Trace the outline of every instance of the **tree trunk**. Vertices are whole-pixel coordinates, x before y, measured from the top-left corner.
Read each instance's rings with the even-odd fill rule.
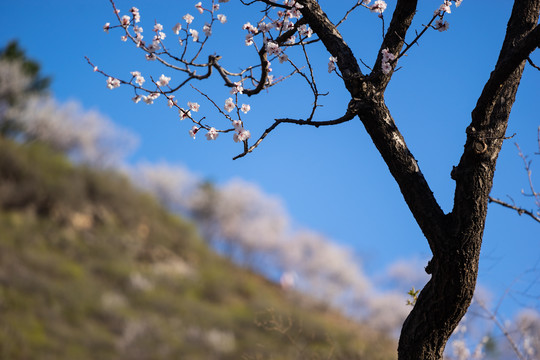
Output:
[[[403,325],[398,348],[399,359],[422,360],[442,359],[446,343],[471,303],[476,283],[481,245],[487,211],[488,196],[491,190],[496,161],[503,142],[510,113],[524,68],[525,61],[531,52],[540,45],[540,28],[537,24],[540,11],[540,0],[516,0],[507,28],[507,33],[496,65],[480,96],[472,115],[471,125],[467,129],[467,138],[460,164],[450,173],[456,184],[453,211],[447,215],[443,213],[396,125],[384,101],[384,92],[394,71],[384,74],[381,70],[383,48],[396,57],[402,51],[406,34],[416,12],[417,0],[398,0],[371,75],[362,74],[355,57],[335,26],[330,21],[320,7],[317,0],[297,0],[305,7],[301,9],[304,18],[316,33],[332,56],[337,57],[337,64],[343,76],[344,83],[351,96],[348,112],[358,115],[400,188],[406,202],[430,245],[433,257],[425,269],[432,277],[420,294],[414,307]]]

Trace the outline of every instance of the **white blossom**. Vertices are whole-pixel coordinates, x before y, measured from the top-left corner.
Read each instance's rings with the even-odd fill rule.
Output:
[[[167,86],[172,78],[168,77],[163,74],[162,74],[159,79],[156,83],[157,86],[162,87]]]
[[[109,89],[113,89],[119,87],[120,85],[120,80],[116,79],[117,78],[108,77],[107,82],[107,86]]]
[[[246,104],[242,104],[241,109],[241,111],[245,113],[246,115],[248,111],[249,112],[251,108],[250,105]]]
[[[194,125],[189,131],[190,136],[194,139],[195,139],[196,134],[199,130],[199,128],[198,127]]]
[[[197,2],[199,3],[195,4],[195,8],[199,11],[200,14],[203,14],[204,10],[202,7],[202,3],[201,2]]]
[[[194,102],[188,102],[187,104],[190,109],[195,112],[198,112],[200,107],[200,105],[198,103]]]
[[[211,36],[212,32],[211,25],[209,23],[205,23],[205,25],[203,27],[203,31],[207,37]]]
[[[225,106],[224,107],[227,112],[231,112],[235,107],[235,106],[234,102],[232,98],[227,98],[225,102]]]
[[[191,113],[189,109],[179,108],[180,121],[181,120],[185,120],[183,119],[189,118],[191,117]]]
[[[188,13],[189,14],[184,15],[183,18],[186,22],[187,24],[191,24],[194,19],[194,17]]]
[[[205,135],[208,141],[209,140],[213,140],[217,139],[217,138],[219,134],[215,128],[213,127],[211,127]]]
[[[199,38],[199,34],[197,30],[193,29],[189,29],[189,31],[192,37],[194,42],[197,42]]]
[[[371,11],[374,12],[381,14],[384,12],[387,7],[387,5],[385,1],[381,0],[376,0],[370,8]]]

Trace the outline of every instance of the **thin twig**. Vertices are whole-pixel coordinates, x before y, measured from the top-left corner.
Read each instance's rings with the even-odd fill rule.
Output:
[[[531,61],[530,57],[527,57],[527,60],[531,66],[532,66],[538,70],[540,70],[540,67],[534,64],[532,60]]]
[[[525,356],[522,354],[517,345],[508,332],[504,326],[499,320],[496,315],[489,310],[483,302],[477,300],[476,303],[487,313],[490,320],[492,320],[502,333],[510,344],[514,352],[519,360],[526,360]]]
[[[500,205],[507,208],[512,209],[518,212],[519,215],[525,214],[531,217],[536,221],[540,223],[540,217],[535,215],[533,212],[529,211],[517,206],[508,203],[496,198],[489,196],[489,202],[492,202]]]

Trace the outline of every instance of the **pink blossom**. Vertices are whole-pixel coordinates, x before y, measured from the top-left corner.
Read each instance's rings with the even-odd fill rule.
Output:
[[[386,48],[382,50],[381,49],[382,57],[383,55],[382,60],[383,62],[387,62],[391,61],[395,59],[395,55],[389,52],[388,48]]]
[[[178,35],[181,29],[182,29],[182,25],[179,23],[177,23],[172,29],[175,34]]]
[[[389,62],[384,62],[381,64],[382,70],[382,71],[384,74],[388,74],[392,69],[392,67]]]
[[[442,32],[448,30],[449,26],[449,23],[446,21],[442,22],[444,21],[442,19],[438,19],[435,23],[434,28],[440,32]]]
[[[110,28],[110,23],[108,22],[103,26],[103,29],[107,34]]]

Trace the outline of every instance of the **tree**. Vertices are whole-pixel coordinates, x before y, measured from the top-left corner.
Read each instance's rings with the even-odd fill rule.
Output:
[[[46,93],[50,83],[50,78],[44,77],[40,74],[40,64],[31,59],[28,59],[24,52],[20,47],[16,41],[11,41],[6,47],[0,50],[0,91],[0,135],[9,135],[20,131],[19,125],[11,114],[8,113],[8,108],[22,107],[32,95],[42,95]]]
[[[487,209],[497,158],[504,140],[509,116],[526,62],[532,63],[529,56],[540,44],[540,0],[525,0],[515,1],[497,62],[479,97],[466,130],[467,137],[459,164],[451,171],[451,177],[456,183],[453,208],[449,213],[444,213],[434,196],[415,158],[407,146],[384,99],[385,91],[397,68],[397,63],[428,29],[443,31],[449,28],[444,16],[451,12],[451,5],[461,5],[461,0],[444,1],[426,26],[409,41],[405,40],[417,11],[417,0],[398,0],[389,25],[385,26],[383,13],[386,8],[385,1],[357,1],[339,22],[332,23],[316,0],[289,0],[279,3],[269,0],[240,0],[245,6],[261,6],[262,20],[255,26],[245,23],[246,44],[256,47],[259,63],[235,72],[225,69],[220,56],[211,53],[206,61],[200,61],[199,57],[216,23],[226,21],[225,15],[215,15],[222,0],[195,4],[196,10],[209,16],[209,21],[203,28],[204,36],[190,26],[193,17],[188,14],[183,17],[187,25],[177,24],[173,30],[180,38],[183,49],[179,55],[173,55],[165,45],[162,24],[156,23],[153,30],[155,34],[151,43],[143,40],[138,8],[131,8],[131,15],[121,15],[111,0],[119,25],[106,24],[104,30],[119,28],[124,31],[123,40],[130,40],[144,51],[148,60],[155,60],[182,73],[186,78],[176,87],[169,86],[170,78],[162,75],[159,80],[151,79],[155,88],[143,87],[145,80],[139,72],[133,72],[131,80],[120,80],[99,69],[88,59],[93,68],[107,77],[107,85],[111,90],[125,83],[135,89],[134,101],[152,102],[162,95],[167,98],[169,106],[177,108],[181,118],[188,118],[195,123],[189,133],[193,136],[205,128],[207,140],[215,140],[220,133],[233,132],[235,141],[244,143],[244,150],[237,158],[247,155],[257,148],[269,133],[285,122],[316,127],[334,125],[359,118],[395,179],[408,206],[427,240],[433,255],[425,270],[432,277],[419,294],[414,307],[403,325],[398,347],[399,359],[441,359],[447,341],[470,305],[477,280],[479,258]],[[239,94],[250,96],[259,94],[289,76],[300,76],[307,82],[314,99],[311,113],[304,119],[277,119],[250,145],[251,133],[245,129],[240,112],[249,112],[249,107],[239,104]],[[337,74],[350,94],[350,101],[342,116],[333,120],[321,121],[313,120],[321,94],[314,79],[314,70],[307,54],[308,46],[320,41],[331,55],[328,70]],[[365,73],[338,28],[351,12],[362,6],[379,15],[383,23],[383,39],[374,65]],[[201,91],[223,116],[231,122],[232,128],[219,130],[191,114],[199,110],[198,103],[188,103],[189,109],[182,109],[171,95],[192,81],[208,79],[216,71],[234,97],[226,100],[224,111],[211,98]],[[280,80],[274,81],[269,63],[275,59],[292,65],[294,71]],[[284,51],[297,47],[304,56],[305,68],[297,66]],[[187,47],[194,41],[197,48],[191,54]],[[235,120],[229,114],[236,109]]]

